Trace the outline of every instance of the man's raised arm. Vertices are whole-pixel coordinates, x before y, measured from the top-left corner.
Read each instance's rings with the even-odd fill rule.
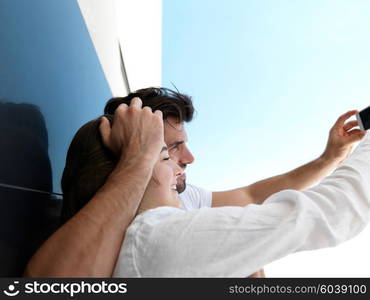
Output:
[[[357,112],[355,109],[340,116],[330,131],[327,145],[323,154],[317,159],[287,173],[256,182],[248,186],[228,191],[212,193],[212,207],[223,206],[244,206],[251,203],[260,204],[271,195],[285,189],[303,190],[315,184],[341,163],[349,154],[354,143],[362,139],[366,133],[358,129],[352,129],[359,124],[355,121],[350,121],[345,124],[346,120]]]
[[[49,238],[34,255],[29,262],[24,273],[28,277],[111,277],[124,235],[126,229],[134,217],[152,173],[153,168],[161,148],[163,140],[163,127],[162,114],[159,110],[153,113],[149,108],[142,109],[142,101],[138,98],[134,98],[129,106],[122,104],[115,112],[112,128],[108,120],[103,117],[101,122],[100,129],[104,143],[112,151],[119,155],[120,159],[116,167],[104,185],[84,207]]]

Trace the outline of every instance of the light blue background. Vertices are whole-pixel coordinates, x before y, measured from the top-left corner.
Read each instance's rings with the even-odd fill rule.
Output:
[[[258,180],[285,172],[318,157],[324,151],[329,130],[339,115],[351,109],[361,109],[370,104],[370,18],[370,1],[350,1],[335,0],[293,1],[240,0],[222,1],[176,1],[164,0],[163,47],[163,84],[171,88],[171,81],[182,91],[192,96],[198,113],[196,119],[188,126],[189,144],[197,160],[188,170],[188,181],[213,190],[221,190],[246,185]]]

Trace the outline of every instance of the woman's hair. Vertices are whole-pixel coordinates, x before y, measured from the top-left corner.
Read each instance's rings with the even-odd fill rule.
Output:
[[[62,177],[61,184],[63,195],[63,203],[61,217],[61,224],[65,223],[85,205],[104,184],[110,174],[111,174],[117,163],[117,157],[104,146],[102,140],[99,130],[100,118],[89,122],[84,125],[78,130],[71,143],[67,153],[66,162]],[[112,116],[106,115],[109,120],[112,120]]]
[[[95,194],[103,185],[117,164],[117,158],[104,145],[99,130],[100,118],[89,122],[80,128],[74,137],[68,150],[65,167],[63,172],[61,184],[63,195],[63,203],[61,217],[61,222],[64,223],[80,210]],[[178,122],[189,122],[192,120],[194,111],[191,98],[189,96],[164,88],[152,87],[136,91],[125,97],[119,97],[110,99],[107,103],[104,110],[106,117],[112,122],[114,113],[117,107],[123,103],[130,104],[132,98],[136,97],[140,97],[143,103],[143,107],[147,106],[151,107],[153,111],[158,110],[162,111],[164,120],[170,116],[176,118]]]

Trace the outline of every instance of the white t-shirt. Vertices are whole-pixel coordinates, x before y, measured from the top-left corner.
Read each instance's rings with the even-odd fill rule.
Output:
[[[212,201],[212,192],[196,186],[189,184],[187,184],[184,192],[179,194],[179,197],[182,202],[182,205],[185,210],[189,210],[198,209],[204,207],[211,207]]]
[[[127,230],[113,275],[115,277],[247,277],[273,261],[295,252],[335,246],[357,235],[370,220],[370,134],[367,135],[349,157],[332,173],[315,186],[303,191],[284,190],[272,195],[261,205],[251,204],[244,207],[224,207],[195,209],[188,211],[172,207],[160,207],[148,210],[137,216]]]

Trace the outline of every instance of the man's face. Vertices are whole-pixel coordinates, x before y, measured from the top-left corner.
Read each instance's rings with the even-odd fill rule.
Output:
[[[186,186],[186,176],[184,172],[186,168],[187,164],[191,164],[194,160],[194,158],[192,154],[186,145],[187,140],[187,136],[184,125],[183,123],[177,123],[175,118],[169,116],[164,122],[164,136],[165,142],[168,148],[168,152],[171,159],[172,160],[179,165],[183,172],[183,174],[177,178],[177,191],[180,193],[184,191]]]

